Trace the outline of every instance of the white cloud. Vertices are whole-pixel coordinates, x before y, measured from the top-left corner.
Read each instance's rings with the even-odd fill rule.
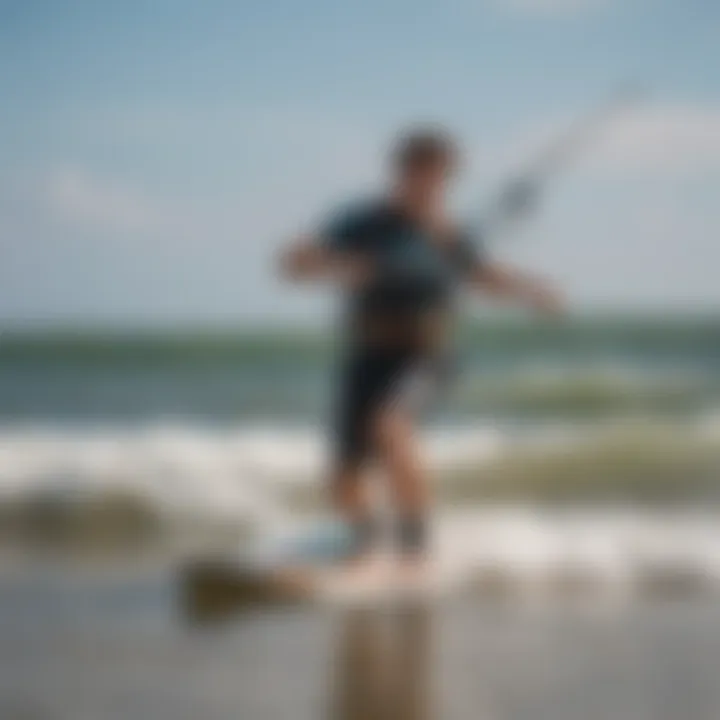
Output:
[[[167,218],[150,200],[138,192],[94,175],[79,167],[66,167],[51,172],[47,178],[45,188],[46,200],[53,215],[63,221],[100,230],[139,233],[153,232],[168,226]]]
[[[672,173],[703,171],[720,169],[720,106],[667,106],[639,110],[615,119],[601,134],[596,145],[588,152],[587,162],[590,167],[627,172],[642,171]]]
[[[629,176],[647,174],[668,177],[680,177],[703,172],[720,170],[720,106],[673,105],[669,106],[640,107],[622,112],[589,135],[565,161],[583,171],[596,174]],[[567,119],[538,127],[499,151],[490,161],[493,167],[522,169],[544,153],[548,147],[563,137],[573,125]]]

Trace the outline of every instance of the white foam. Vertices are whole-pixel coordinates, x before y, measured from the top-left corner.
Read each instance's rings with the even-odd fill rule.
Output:
[[[325,472],[327,451],[320,432],[310,429],[247,428],[218,430],[207,430],[167,426],[131,430],[66,430],[34,428],[0,430],[0,493],[4,496],[32,493],[46,488],[88,492],[116,489],[131,490],[167,506],[205,507],[219,511],[244,510],[288,486],[321,482]],[[441,432],[429,439],[429,459],[434,468],[442,469],[457,463],[481,462],[499,450],[503,442],[497,433],[477,428],[451,432]]]
[[[307,428],[284,429],[271,427],[204,429],[168,425],[134,429],[62,430],[55,428],[7,428],[0,430],[0,499],[13,499],[48,491],[70,494],[125,490],[136,493],[168,513],[208,513],[212,516],[248,519],[265,528],[289,526],[291,511],[282,502],[284,488],[322,482],[327,453],[319,431]],[[437,517],[437,546],[444,570],[451,574],[501,578],[539,594],[557,583],[598,584],[621,591],[652,578],[694,576],[707,585],[720,586],[720,514],[676,511],[602,510],[549,511],[529,506],[496,507],[485,510],[441,511]],[[466,465],[475,467],[518,453],[518,441],[496,429],[482,426],[436,430],[428,435],[428,456],[435,471]],[[567,429],[560,432],[542,432],[529,442],[570,452],[574,444],[587,442],[588,430]],[[716,422],[700,423],[702,433],[716,430]]]
[[[352,573],[331,564],[314,566],[307,574],[306,594],[315,599],[335,603],[373,603],[403,599],[438,599],[467,592],[496,595],[499,590],[503,599],[532,603],[570,599],[614,604],[648,595],[686,596],[700,593],[720,595],[720,513],[680,511],[653,512],[638,509],[550,510],[519,506],[510,506],[458,511],[442,510],[436,514],[433,530],[433,544],[429,563],[421,574],[399,571],[390,545],[386,545],[371,562]],[[254,579],[265,577],[271,586],[285,567],[297,572],[304,556],[296,552],[323,531],[323,520],[317,517],[278,534],[269,533],[257,543],[261,553],[241,551],[235,563],[222,564],[231,584],[245,577],[249,559],[259,573]]]
[[[648,585],[662,586],[666,589],[689,587],[720,592],[720,513],[702,513],[698,511],[600,510],[546,511],[525,507],[511,507],[443,514],[438,520],[436,530],[438,559],[441,564],[454,568],[457,574],[476,578],[480,584],[499,581],[514,592],[537,597],[573,587],[591,592],[611,591],[617,594],[632,595]]]

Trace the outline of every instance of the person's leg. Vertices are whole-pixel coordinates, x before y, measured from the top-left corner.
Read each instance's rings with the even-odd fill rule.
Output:
[[[390,407],[379,412],[376,421],[376,431],[381,459],[388,473],[390,489],[397,509],[404,514],[423,514],[429,507],[429,494],[415,431],[411,417],[400,408]]]
[[[368,493],[365,469],[360,462],[347,461],[349,462],[339,462],[331,475],[331,506],[341,517],[354,520],[368,516],[371,510]]]
[[[350,550],[346,558],[351,563],[362,561],[373,553],[377,540],[378,530],[368,492],[367,473],[362,463],[348,462],[338,465],[333,473],[331,488],[331,505],[336,515],[346,523],[351,534]]]
[[[386,470],[397,513],[396,540],[400,552],[404,558],[415,561],[423,558],[427,552],[428,538],[427,519],[430,503],[430,492],[411,415],[400,406],[391,405],[382,409],[377,415],[375,427],[379,452]]]
[[[369,459],[378,459],[387,471],[390,489],[397,512],[397,543],[403,555],[415,558],[424,555],[427,540],[426,519],[429,503],[429,491],[414,430],[414,420],[428,400],[435,380],[412,353],[389,349],[365,350],[353,356],[346,368],[342,389],[341,411],[337,423],[339,459],[333,485],[333,502],[338,511],[356,527],[363,551],[367,551],[374,545],[378,532],[367,493],[368,489],[363,469]]]
[[[331,505],[339,517],[349,524],[353,537],[351,560],[360,559],[371,554],[378,539],[378,524],[374,516],[368,484],[368,466],[373,454],[373,443],[370,434],[370,419],[378,388],[378,363],[374,354],[367,351],[356,351],[346,358],[340,385],[339,404],[334,426],[335,446],[334,467],[331,474]]]

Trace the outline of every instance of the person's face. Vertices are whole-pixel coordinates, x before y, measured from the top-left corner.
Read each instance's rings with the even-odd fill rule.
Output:
[[[400,184],[405,195],[419,202],[429,202],[439,199],[445,194],[453,173],[453,168],[450,161],[438,158],[417,163],[405,169],[401,176]]]

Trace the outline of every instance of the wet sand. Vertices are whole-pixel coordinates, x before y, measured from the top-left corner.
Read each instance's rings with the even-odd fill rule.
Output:
[[[5,720],[185,720],[238,718],[242,720],[658,720],[718,720],[720,710],[720,606],[710,600],[648,601],[620,607],[512,607],[465,599],[433,610],[377,611],[333,611],[318,608],[260,609],[230,615],[213,623],[199,623],[183,614],[169,568],[93,574],[33,566],[0,571],[0,716]]]

